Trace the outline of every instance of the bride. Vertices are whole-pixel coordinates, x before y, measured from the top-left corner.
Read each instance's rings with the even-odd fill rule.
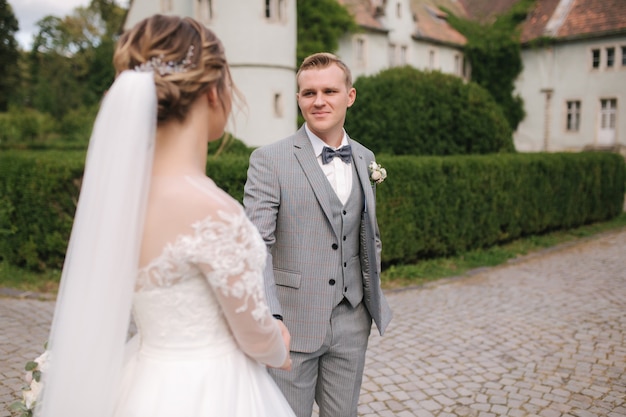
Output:
[[[80,197],[64,267],[49,343],[51,364],[44,376],[44,390],[34,415],[46,417],[210,417],[273,417],[294,416],[288,404],[264,367],[290,368],[289,333],[281,322],[272,317],[266,304],[261,280],[265,259],[265,245],[239,205],[204,174],[208,142],[220,138],[230,113],[234,90],[222,45],[215,34],[193,19],[156,15],[142,21],[120,38],[113,60],[118,76],[104,99],[92,133]],[[131,308],[139,333],[126,344]]]

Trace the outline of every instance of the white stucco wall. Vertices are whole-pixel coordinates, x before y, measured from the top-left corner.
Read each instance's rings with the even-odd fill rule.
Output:
[[[598,136],[600,99],[617,99],[615,145],[626,144],[626,66],[622,65],[621,46],[626,46],[626,37],[573,42],[541,48],[526,49],[521,53],[525,68],[516,83],[516,90],[522,96],[527,116],[520,124],[514,135],[515,146],[520,151],[559,151],[580,150],[587,146],[598,144]],[[591,48],[599,48],[603,51],[613,45],[616,50],[616,62],[613,68],[591,69]],[[581,101],[581,114],[580,129],[576,132],[567,132],[566,127],[567,110],[566,102],[576,100]],[[546,101],[547,91],[551,91],[549,103]]]
[[[351,70],[354,81],[360,76],[366,76],[373,75],[388,67],[387,53],[388,49],[388,41],[387,34],[383,32],[366,32],[355,34],[346,34],[340,39],[338,49],[336,53],[348,66]],[[358,61],[356,55],[356,43],[359,38],[365,40],[365,59],[362,63]]]
[[[459,56],[459,65],[462,65],[463,54],[459,49],[446,45],[433,43],[425,41],[415,41],[412,48],[412,56],[411,65],[423,71],[429,70],[440,71],[447,74],[462,75],[457,71],[455,57]],[[433,58],[431,61],[431,51]]]
[[[245,97],[246,105],[243,109],[233,109],[233,115],[227,129],[250,146],[259,146],[272,143],[294,133],[297,128],[297,110],[295,73],[291,70],[280,71],[274,68],[253,67],[249,68],[235,66],[231,68],[234,81]],[[280,93],[282,104],[282,115],[275,111],[275,95]]]

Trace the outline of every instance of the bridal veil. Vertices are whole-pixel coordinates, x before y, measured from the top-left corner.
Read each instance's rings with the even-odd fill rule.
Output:
[[[50,368],[43,376],[44,388],[34,416],[40,417],[107,417],[112,415],[123,361],[138,263],[144,217],[153,158],[156,123],[156,91],[152,72],[125,71],[119,75],[104,98],[94,126],[88,150],[83,181],[61,279],[48,346],[50,353]]]

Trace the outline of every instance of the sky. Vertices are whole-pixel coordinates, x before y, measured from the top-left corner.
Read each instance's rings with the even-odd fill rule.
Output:
[[[37,33],[37,28],[36,23],[45,16],[51,15],[56,16],[61,18],[72,13],[73,9],[79,6],[85,7],[89,5],[90,0],[8,0],[8,1],[19,24],[19,30],[15,35],[16,40],[23,49],[30,50],[33,36]]]

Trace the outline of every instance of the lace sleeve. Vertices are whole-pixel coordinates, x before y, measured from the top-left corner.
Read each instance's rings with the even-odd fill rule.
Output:
[[[280,331],[269,311],[263,291],[262,274],[265,262],[265,245],[257,231],[241,210],[235,213],[219,211],[213,217],[197,222],[193,225],[195,238],[198,240],[190,260],[197,264],[214,290],[228,322],[239,345],[245,353],[263,363],[275,367],[281,366],[287,356]]]

